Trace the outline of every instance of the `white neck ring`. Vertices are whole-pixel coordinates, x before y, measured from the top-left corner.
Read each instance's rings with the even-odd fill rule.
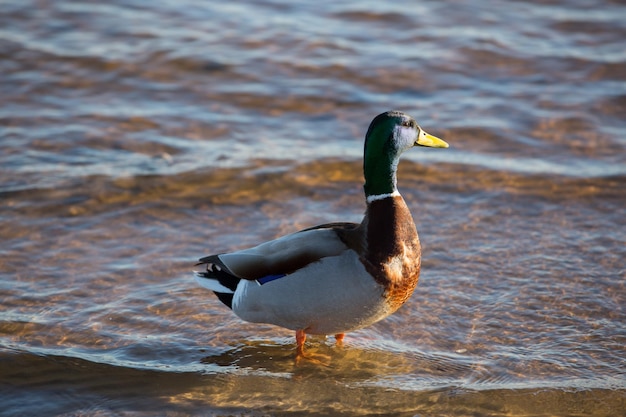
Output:
[[[400,196],[400,193],[396,190],[391,193],[373,195],[367,196],[366,200],[368,204],[369,203],[387,198],[390,198]]]

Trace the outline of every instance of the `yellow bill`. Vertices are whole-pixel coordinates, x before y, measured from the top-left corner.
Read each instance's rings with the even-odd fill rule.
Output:
[[[450,146],[446,142],[420,129],[417,140],[415,143],[416,146],[421,146],[437,148],[447,148]]]

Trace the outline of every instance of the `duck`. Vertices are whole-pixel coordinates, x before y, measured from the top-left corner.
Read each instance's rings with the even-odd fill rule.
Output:
[[[238,317],[246,322],[271,324],[295,331],[297,363],[304,358],[319,362],[314,355],[304,351],[307,335],[335,335],[336,345],[342,345],[345,334],[370,325],[391,315],[409,299],[417,285],[421,266],[421,245],[411,212],[397,188],[397,167],[402,153],[416,146],[439,148],[449,148],[445,141],[424,131],[412,117],[400,111],[387,111],[376,116],[370,124],[365,136],[363,166],[366,209],[361,223],[337,222],[310,227],[242,250],[201,257],[196,265],[195,278],[199,285],[209,290]]]

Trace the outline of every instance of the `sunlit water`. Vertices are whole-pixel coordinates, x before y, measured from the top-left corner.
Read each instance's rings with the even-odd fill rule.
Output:
[[[626,198],[626,9],[620,2],[602,1],[530,2],[313,2],[55,2],[1,1],[0,10],[0,416],[43,415],[479,415],[614,416],[626,410],[625,214]],[[347,335],[344,348],[336,348],[332,339],[311,339],[308,349],[331,356],[330,366],[294,365],[293,334],[276,327],[241,322],[209,292],[194,285],[190,271],[199,256],[245,247],[325,221],[360,221],[364,208],[361,167],[362,140],[373,116],[391,108],[410,112],[426,130],[450,142],[450,150],[411,150],[400,165],[399,186],[414,215],[424,248],[422,276],[415,295],[397,314],[369,328]]]

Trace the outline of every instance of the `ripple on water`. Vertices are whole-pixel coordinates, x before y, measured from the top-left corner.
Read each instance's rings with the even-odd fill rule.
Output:
[[[613,1],[576,2],[512,2],[501,8],[481,1],[470,4],[382,2],[300,4],[191,2],[107,3],[0,1],[0,126],[0,370],[2,415],[136,414],[351,415],[618,415],[624,408],[624,175],[624,7]],[[360,221],[364,208],[361,171],[362,139],[373,115],[392,108],[408,111],[429,132],[442,137],[453,146],[445,151],[415,149],[400,163],[399,186],[414,215],[424,248],[422,275],[416,293],[398,313],[374,326],[348,335],[344,349],[335,348],[333,339],[311,339],[308,348],[331,357],[330,367],[293,366],[293,334],[273,327],[242,323],[207,291],[194,285],[190,273],[198,256],[246,247],[311,225],[334,221]]]

